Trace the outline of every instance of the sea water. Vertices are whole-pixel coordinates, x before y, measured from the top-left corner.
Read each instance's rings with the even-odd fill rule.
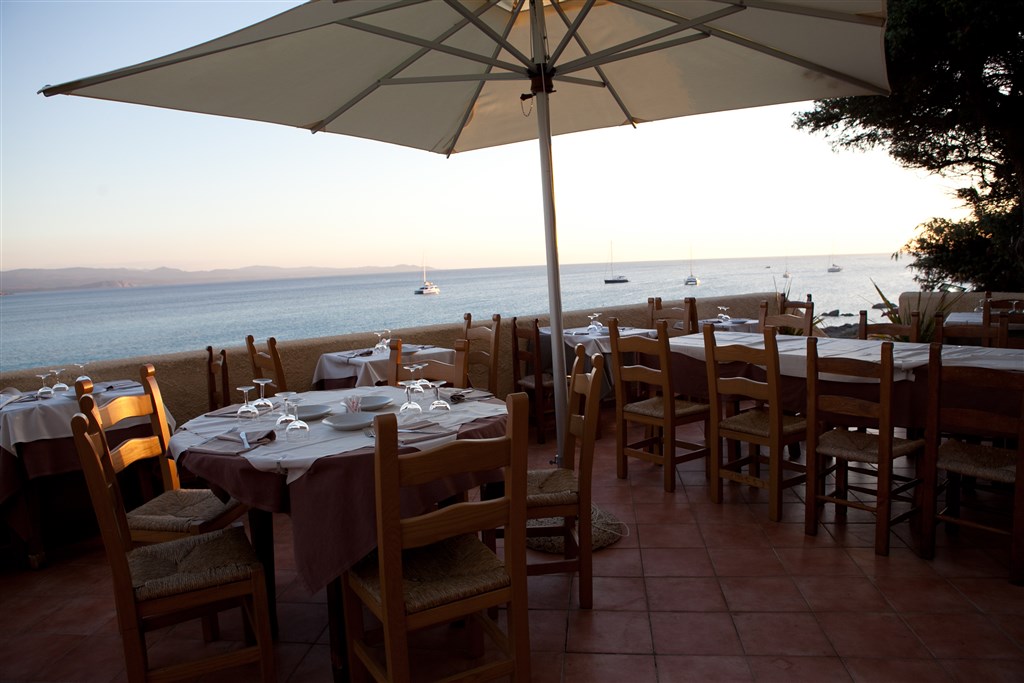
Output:
[[[429,278],[442,288],[439,296],[417,296],[412,293],[421,283],[418,273],[363,275],[210,284],[19,293],[0,297],[0,372],[39,367],[72,367],[72,363],[180,352],[242,345],[247,334],[289,340],[459,322],[467,311],[482,320],[497,312],[504,318],[545,314],[549,310],[545,266],[429,271]],[[791,300],[813,295],[816,314],[836,310],[851,315],[882,301],[874,286],[894,302],[901,292],[918,290],[905,260],[894,261],[886,254],[836,256],[842,272],[827,273],[828,257],[722,259],[693,261],[692,272],[701,280],[698,286],[683,285],[692,265],[684,261],[619,263],[610,274],[606,264],[564,264],[560,270],[563,310],[601,312],[602,307],[644,303],[651,295],[674,301],[687,296],[707,297],[756,292],[786,292]],[[622,274],[629,283],[605,284],[604,277]],[[854,317],[825,318],[824,325],[850,323]]]

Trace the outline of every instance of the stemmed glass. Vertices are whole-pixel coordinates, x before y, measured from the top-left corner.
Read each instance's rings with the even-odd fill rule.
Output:
[[[402,366],[411,374],[412,378],[399,383],[406,388],[406,400],[400,408],[399,413],[415,413],[422,412],[422,407],[418,401],[423,395],[424,391],[423,386],[420,380],[415,378],[415,373],[423,367],[423,364],[412,363],[412,364]]]
[[[256,378],[252,380],[254,384],[259,385],[259,389],[260,397],[253,402],[258,411],[268,411],[273,410],[273,402],[265,396],[265,386],[273,381],[268,378]]]
[[[40,378],[42,385],[36,392],[37,397],[44,399],[51,398],[53,395],[53,389],[46,384],[46,379],[50,376],[49,372],[34,375],[39,378]]]
[[[52,392],[57,393],[62,393],[68,391],[68,385],[59,379],[59,374],[65,370],[63,369],[55,369],[50,371],[54,378],[55,382],[52,387]]]
[[[591,322],[588,326],[587,330],[589,334],[596,335],[601,333],[602,329],[602,324],[597,320],[601,314],[599,313],[593,313],[588,315]]]
[[[1019,301],[1014,299],[1012,302],[1012,307],[1009,313],[1014,314],[1020,313],[1024,311],[1018,307]]]
[[[89,376],[85,374],[84,369],[88,362],[80,362],[72,364],[78,368],[79,375],[78,375],[75,382],[87,380],[92,380]]]
[[[429,408],[430,411],[438,410],[441,411],[451,411],[451,405],[441,397],[440,388],[448,382],[441,380],[437,380],[429,383],[434,392],[434,399]]]
[[[390,340],[391,334],[390,330],[384,330],[374,333],[378,336],[378,341],[374,348],[374,355],[383,355],[389,353],[390,347]]]
[[[296,395],[296,392],[288,391],[283,392],[277,392],[275,395],[283,400],[282,415],[276,419],[276,425],[287,425],[298,418],[290,412],[291,404],[290,399]]]
[[[727,313],[730,307],[724,306],[719,306],[717,307],[720,312],[717,317],[721,322],[726,322],[732,319]]]
[[[259,410],[255,405],[249,402],[248,396],[248,392],[254,389],[254,386],[241,386],[235,388],[239,391],[243,393],[243,404],[236,410],[236,417],[241,420],[256,420],[259,416]]]
[[[286,439],[290,441],[295,441],[308,439],[310,427],[305,421],[299,419],[298,412],[298,403],[302,402],[302,397],[292,396],[288,401],[295,407],[294,418],[286,427]]]

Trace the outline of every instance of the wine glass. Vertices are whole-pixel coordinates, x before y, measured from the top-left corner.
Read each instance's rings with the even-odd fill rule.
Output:
[[[273,381],[268,378],[256,378],[251,381],[259,386],[259,398],[254,401],[253,404],[259,412],[269,411],[273,410],[274,406],[272,401],[265,396],[265,386]]]
[[[423,364],[411,363],[403,366],[410,374],[412,378],[399,383],[406,388],[406,400],[400,408],[399,413],[415,413],[422,412],[422,407],[419,402],[424,393],[423,385],[420,380],[415,378],[415,373],[423,367]]]
[[[241,386],[235,388],[239,391],[243,393],[243,404],[236,410],[236,417],[241,420],[256,420],[259,416],[259,410],[255,405],[249,402],[248,396],[248,392],[254,389],[254,386]]]
[[[716,306],[720,312],[717,317],[721,322],[726,322],[732,319],[727,313],[730,307],[724,306]]]
[[[294,419],[286,426],[286,440],[291,441],[300,441],[309,439],[310,426],[304,421],[298,418],[298,403],[302,402],[302,397],[294,396],[289,399],[295,410]]]
[[[1024,311],[1018,307],[1019,301],[1014,299],[1012,302],[1012,307],[1008,313],[1015,314],[1020,313]]]
[[[54,369],[49,372],[53,375],[55,381],[52,387],[52,393],[63,393],[69,390],[68,385],[59,379],[59,374],[65,370],[63,369]]]
[[[429,386],[433,388],[434,395],[434,399],[429,407],[429,411],[451,411],[451,405],[441,397],[441,387],[448,382],[441,380],[437,380],[429,383]]]
[[[47,372],[34,375],[41,380],[42,386],[37,390],[36,394],[38,398],[45,399],[51,398],[53,395],[53,389],[45,383],[51,373]]]
[[[75,382],[87,380],[92,380],[89,376],[85,374],[84,369],[88,362],[80,362],[72,364],[78,368],[79,375],[78,375]]]
[[[277,392],[275,395],[283,400],[282,415],[276,419],[276,425],[287,425],[298,418],[290,412],[291,403],[290,399],[296,395],[296,392],[288,391],[283,392]]]
[[[587,330],[589,334],[596,335],[600,334],[602,330],[602,324],[597,320],[601,314],[599,313],[594,313],[587,315],[591,322],[588,326]]]

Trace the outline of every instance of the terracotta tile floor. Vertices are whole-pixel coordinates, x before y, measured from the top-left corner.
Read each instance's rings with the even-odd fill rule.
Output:
[[[679,467],[677,492],[665,494],[657,468],[631,461],[628,481],[615,478],[613,429],[608,418],[596,459],[594,500],[628,524],[630,534],[595,555],[595,603],[592,611],[579,610],[572,578],[560,575],[530,578],[532,664],[535,681],[549,682],[828,681],[1017,681],[1024,680],[1024,589],[1007,583],[1006,543],[990,535],[961,531],[955,538],[940,531],[936,560],[921,561],[909,547],[906,525],[895,530],[891,555],[883,559],[872,552],[872,517],[855,511],[842,523],[829,510],[816,537],[803,535],[801,486],[787,492],[784,522],[770,523],[762,491],[728,485],[725,504],[710,504],[700,464]],[[47,567],[34,571],[7,566],[0,575],[0,681],[124,681],[121,652],[103,549],[95,539],[53,550]],[[326,609],[323,591],[310,595],[292,569],[289,519],[276,518],[280,636],[276,649],[279,681],[296,682],[330,681]],[[182,625],[156,634],[152,656],[162,658],[203,647],[198,625]],[[418,640],[417,671],[422,676],[443,669],[446,644],[459,630],[447,628]],[[218,683],[254,680],[254,669],[243,669],[216,676]],[[221,617],[225,641],[239,638],[240,628],[235,616]],[[531,448],[535,465],[546,464],[555,452],[550,444]]]

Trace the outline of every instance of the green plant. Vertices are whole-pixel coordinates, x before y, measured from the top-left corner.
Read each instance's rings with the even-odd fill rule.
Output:
[[[940,312],[944,315],[948,313],[959,300],[964,296],[964,292],[939,292],[938,302],[933,309],[925,310],[926,306],[923,298],[924,292],[918,292],[916,303],[905,312],[902,311],[898,303],[893,303],[881,290],[875,281],[871,280],[873,287],[881,299],[884,306],[883,315],[891,322],[898,324],[910,324],[910,311],[918,311],[921,316],[920,320],[919,341],[923,343],[931,342],[934,338],[934,314]],[[935,294],[933,291],[928,294]]]

